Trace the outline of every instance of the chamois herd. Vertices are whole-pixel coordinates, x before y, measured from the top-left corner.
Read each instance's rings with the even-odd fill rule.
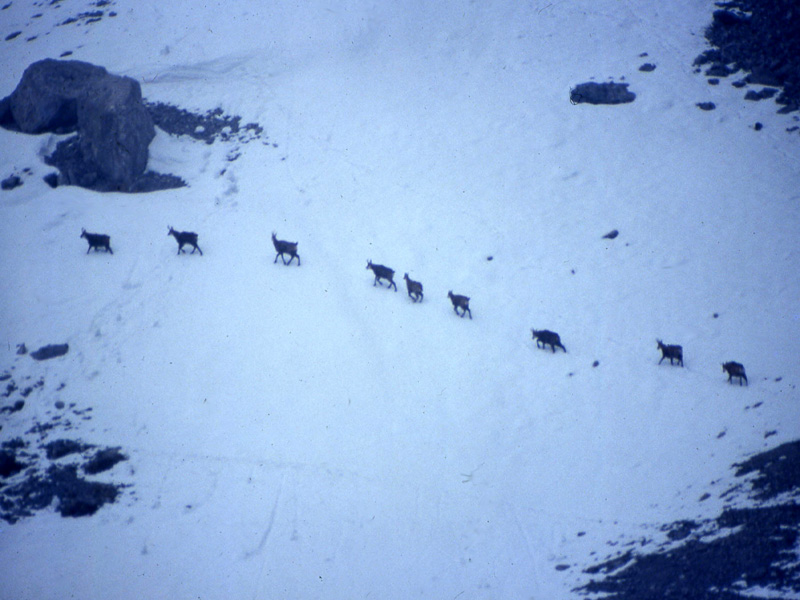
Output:
[[[277,234],[273,231],[272,240],[276,253],[273,263],[274,265],[280,257],[284,265],[290,265],[295,258],[299,267],[301,262],[297,249],[299,243],[277,239]],[[557,333],[547,330],[531,329],[532,338],[536,343],[537,348],[545,349],[549,346],[554,354],[559,347],[566,354],[566,349]],[[198,234],[194,232],[178,231],[169,226],[167,236],[173,236],[178,244],[178,255],[185,253],[184,246],[192,246],[192,255],[197,251],[202,257],[203,253],[198,244]],[[382,286],[385,280],[387,288],[397,290],[394,278],[395,270],[368,260],[366,269],[372,271],[374,276],[373,286]],[[105,253],[113,254],[110,244],[110,236],[106,234],[89,233],[83,228],[80,238],[86,239],[89,245],[87,255],[92,249],[96,252],[102,249]],[[668,345],[657,339],[657,348],[662,354],[658,364],[669,358],[670,365],[683,366],[683,348],[679,345]],[[722,371],[728,375],[728,382],[732,384],[734,378],[738,379],[740,386],[749,385],[743,364],[733,361],[722,363]],[[462,318],[467,315],[472,319],[472,314],[469,306],[470,298],[464,295],[454,294],[451,289],[448,293],[454,312]],[[406,272],[404,278],[409,298],[415,303],[423,301],[423,287],[422,282],[411,280]]]

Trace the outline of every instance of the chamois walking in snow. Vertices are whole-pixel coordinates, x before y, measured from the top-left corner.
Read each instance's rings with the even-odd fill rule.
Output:
[[[278,240],[274,231],[272,234],[272,239],[276,252],[275,260],[272,262],[275,263],[280,255],[284,265],[290,264],[294,258],[297,258],[299,267],[301,263],[297,250],[298,242],[290,242],[282,240]],[[283,254],[287,254],[291,257],[288,263],[287,263]]]
[[[532,337],[536,342],[537,348],[546,349],[546,345],[550,345],[554,354],[557,346],[566,352],[566,348],[562,345],[559,334],[548,330],[539,330],[531,329]]]
[[[749,384],[744,367],[741,363],[730,361],[722,364],[722,371],[728,374],[728,382],[732,384],[732,378],[735,377],[739,378],[739,382],[741,387],[743,380],[745,385],[749,385]]]
[[[459,315],[463,318],[467,312],[469,315],[470,319],[472,319],[471,309],[470,311],[469,304],[470,298],[462,295],[454,295],[450,290],[447,294],[453,305],[454,312]],[[457,310],[461,308],[462,312],[460,314]]]
[[[101,247],[108,253],[114,254],[110,246],[110,236],[103,234],[89,233],[84,229],[82,229],[82,233],[80,237],[86,239],[89,245],[87,250],[87,254],[93,249],[97,252]]]
[[[203,253],[197,243],[198,238],[198,234],[193,232],[181,232],[174,230],[170,225],[169,228],[168,235],[173,235],[179,245],[178,254],[184,252],[183,247],[185,245],[189,245],[193,246],[192,255],[197,250],[202,257]]]
[[[423,300],[423,287],[421,283],[417,281],[411,280],[406,272],[404,276],[407,288],[408,296],[415,302]]]
[[[382,278],[389,282],[388,288],[394,287],[395,291],[397,291],[396,283],[393,280],[394,270],[383,265],[373,264],[371,260],[369,260],[366,268],[372,270],[375,277],[373,285],[374,286],[379,283]]]
[[[678,365],[683,367],[683,350],[681,345],[664,345],[661,340],[657,340],[658,349],[662,352],[662,357],[658,364],[660,364],[665,358],[669,358],[671,366],[676,360]]]

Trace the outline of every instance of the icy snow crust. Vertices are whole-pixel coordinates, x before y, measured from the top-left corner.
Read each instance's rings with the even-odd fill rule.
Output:
[[[7,32],[25,32],[0,45],[0,95],[10,94],[28,63],[64,53],[140,80],[145,98],[202,112],[217,107],[263,126],[270,143],[206,143],[160,133],[151,147],[151,169],[184,177],[188,188],[134,196],[46,186],[41,159],[58,139],[0,131],[0,175],[31,167],[23,186],[0,195],[1,367],[46,383],[1,424],[5,440],[25,433],[59,401],[94,410],[76,432],[88,443],[122,448],[127,456],[107,477],[132,487],[89,519],[63,519],[53,510],[0,528],[0,598],[54,598],[571,598],[588,577],[580,568],[603,557],[606,541],[655,534],[661,523],[718,516],[731,466],[754,452],[800,437],[798,393],[800,184],[796,140],[783,131],[790,118],[727,87],[711,88],[691,69],[714,5],[696,2],[443,3],[275,2],[260,8],[240,0],[199,4],[117,1],[113,18],[56,25],[94,5],[66,1],[44,7],[16,0],[0,14]],[[625,78],[637,95],[635,103],[614,107],[570,104],[568,90],[578,82]],[[303,267],[275,265],[270,232],[299,244]],[[41,364],[13,352],[22,341],[30,348],[68,342],[68,355]],[[178,256],[167,226],[198,232],[204,256]],[[367,259],[395,268],[399,292],[373,287]],[[684,346],[685,369],[658,363],[657,338]],[[87,254],[80,228],[110,234],[114,254]],[[556,330],[569,353],[537,349],[529,328]],[[731,359],[746,365],[750,387],[728,386],[720,365]],[[472,321],[454,316],[447,291],[471,296]],[[425,300],[415,305],[403,291],[402,273],[424,284]],[[659,69],[640,73],[643,51]],[[698,100],[713,100],[717,111],[698,111]]]

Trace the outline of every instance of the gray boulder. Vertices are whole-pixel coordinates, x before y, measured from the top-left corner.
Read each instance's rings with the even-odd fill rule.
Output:
[[[65,61],[46,59],[30,65],[25,71],[19,84],[10,97],[0,102],[0,123],[7,128],[34,134],[49,132],[62,134],[76,132],[76,136],[61,143],[48,162],[61,170],[61,184],[79,185],[100,191],[134,191],[137,181],[144,173],[147,165],[149,144],[155,136],[153,121],[143,102],[139,83],[133,79],[111,74],[102,67],[79,61]]]
[[[579,84],[570,91],[570,99],[573,104],[585,103],[596,104],[609,104],[609,105],[633,102],[637,96],[634,93],[628,90],[628,84],[608,82],[603,83],[589,82]]]

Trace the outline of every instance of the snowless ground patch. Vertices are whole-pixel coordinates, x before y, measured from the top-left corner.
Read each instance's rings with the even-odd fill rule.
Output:
[[[793,441],[753,456],[735,466],[735,475],[744,481],[724,492],[720,497],[732,500],[738,496],[746,496],[751,506],[744,508],[727,508],[715,519],[703,522],[685,520],[663,525],[660,531],[667,536],[654,550],[649,550],[655,544],[651,538],[612,543],[623,549],[606,560],[583,570],[595,578],[575,591],[587,595],[600,594],[611,600],[653,600],[667,598],[703,598],[726,599],[741,598],[745,589],[751,598],[788,598],[800,595],[800,576],[795,549],[800,531],[800,507],[795,500],[800,494],[800,441]],[[762,592],[753,595],[753,586]]]
[[[93,515],[104,505],[117,500],[126,484],[98,480],[97,476],[110,471],[127,457],[119,447],[104,447],[85,442],[76,437],[80,423],[91,420],[91,407],[79,407],[74,403],[66,405],[58,399],[59,393],[67,385],[63,382],[55,386],[48,385],[43,377],[33,380],[31,376],[15,377],[13,367],[0,375],[0,382],[4,388],[0,398],[0,414],[5,422],[11,419],[29,420],[32,424],[23,435],[0,442],[0,519],[12,524],[23,518],[32,517],[36,512],[53,507],[63,517],[77,517]],[[21,355],[19,360],[32,360],[27,356]]]

